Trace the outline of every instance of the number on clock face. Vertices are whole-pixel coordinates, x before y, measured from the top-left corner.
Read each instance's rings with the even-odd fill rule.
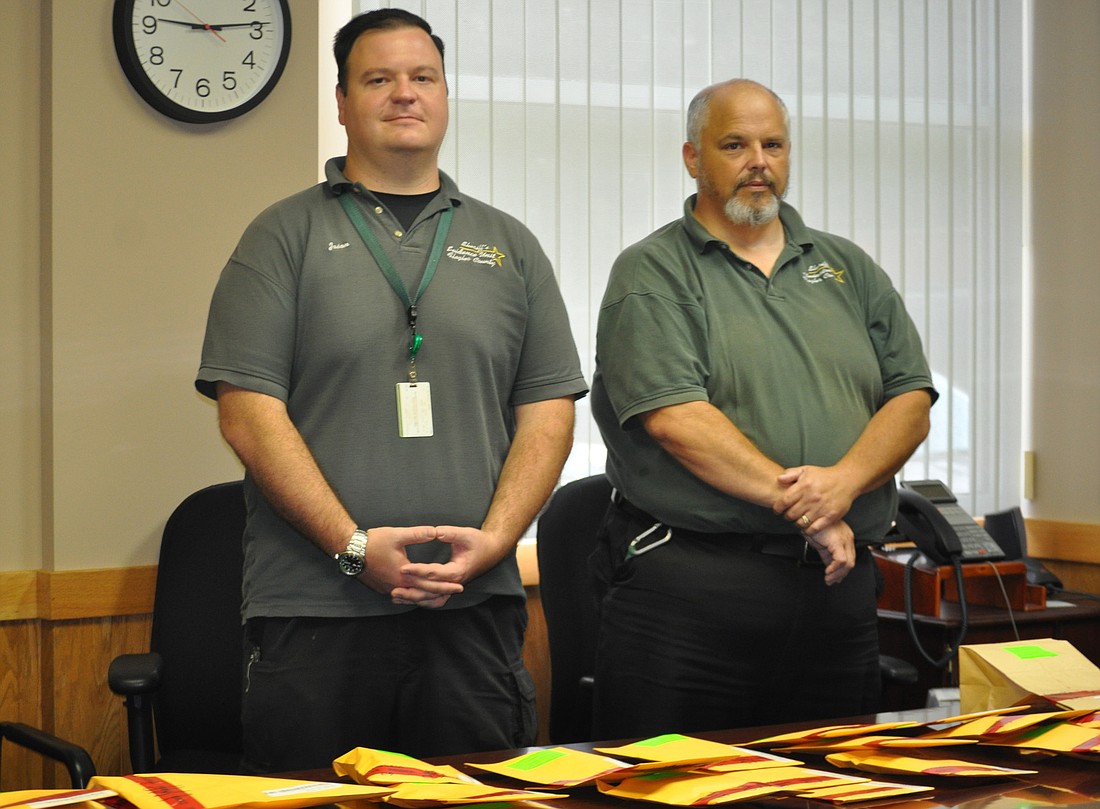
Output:
[[[193,122],[206,122],[234,117],[253,108],[269,93],[282,72],[289,51],[290,21],[286,0],[116,0],[114,25],[116,48],[125,72],[140,95],[156,109],[178,119]]]

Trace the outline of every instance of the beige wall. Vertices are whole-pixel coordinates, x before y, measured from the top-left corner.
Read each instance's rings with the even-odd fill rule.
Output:
[[[314,182],[317,175],[317,4],[293,0],[294,43],[290,64],[277,89],[260,108],[235,121],[208,127],[176,124],[147,108],[129,87],[115,59],[110,30],[111,0],[81,0],[80,15],[53,13],[69,0],[2,0],[0,84],[5,88],[0,143],[0,409],[0,570],[61,570],[153,564],[165,515],[191,490],[239,474],[239,467],[215,434],[214,409],[192,389],[207,304],[216,276],[244,226],[264,205]],[[1038,0],[1035,4],[1033,190],[1035,304],[1032,448],[1037,452],[1036,496],[1029,513],[1046,519],[1100,522],[1100,278],[1088,239],[1100,218],[1100,156],[1095,133],[1100,130],[1100,51],[1100,4],[1092,0]]]
[[[0,4],[0,42],[6,57],[0,61],[0,85],[4,88],[0,130],[0,363],[0,513],[0,570],[38,569],[42,563],[42,536],[39,510],[40,496],[41,423],[39,416],[41,377],[39,369],[39,192],[40,136],[39,107],[41,80],[36,66],[40,64],[39,4],[4,2]]]
[[[293,42],[289,65],[274,93],[256,110],[234,121],[206,126],[178,124],[149,109],[131,89],[116,60],[111,35],[112,0],[80,0],[80,14],[72,14],[71,1],[5,2],[0,2],[0,25],[6,57],[0,65],[0,84],[5,90],[0,139],[0,266],[0,344],[4,365],[0,433],[0,570],[60,570],[155,564],[159,534],[167,514],[188,493],[204,485],[239,476],[239,466],[217,436],[214,408],[193,390],[207,304],[217,275],[245,225],[263,207],[316,181],[317,14],[314,0],[292,0]]]
[[[1032,222],[1034,322],[1033,326],[1032,447],[1036,453],[1036,496],[1029,513],[1041,518],[1100,523],[1100,270],[1093,241],[1100,225],[1100,20],[1100,3],[1095,0],[1036,0],[1035,5],[1035,38],[1032,98]]]

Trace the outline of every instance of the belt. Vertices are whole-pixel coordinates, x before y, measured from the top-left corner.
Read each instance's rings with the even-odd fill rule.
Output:
[[[617,489],[612,489],[611,502],[623,513],[633,518],[647,523],[663,525],[670,530],[673,536],[689,539],[729,543],[732,549],[791,559],[801,565],[824,566],[824,562],[812,545],[800,535],[796,534],[724,532],[718,533],[700,532],[667,525],[628,501]]]

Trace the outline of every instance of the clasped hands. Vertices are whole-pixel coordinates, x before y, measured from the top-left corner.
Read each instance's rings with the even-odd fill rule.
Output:
[[[795,523],[826,565],[825,572],[826,584],[831,585],[842,581],[854,567],[856,558],[853,531],[843,518],[848,512],[856,495],[851,489],[843,475],[833,467],[803,466],[785,470],[778,478],[778,483],[783,490],[772,506],[774,512]]]
[[[454,526],[416,526],[412,527],[382,527],[369,529],[365,571],[357,577],[365,584],[378,592],[389,596],[394,604],[441,608],[451,596],[463,591],[465,583],[487,571],[503,558],[510,547],[480,529]],[[442,563],[419,563],[410,561],[407,551],[408,546],[430,542],[437,540],[451,545],[451,559]]]

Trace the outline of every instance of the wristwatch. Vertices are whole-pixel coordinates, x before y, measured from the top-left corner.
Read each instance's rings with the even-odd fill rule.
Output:
[[[356,529],[353,533],[345,550],[334,555],[340,570],[346,576],[358,576],[365,568],[365,555],[368,539],[368,533],[361,529]]]

